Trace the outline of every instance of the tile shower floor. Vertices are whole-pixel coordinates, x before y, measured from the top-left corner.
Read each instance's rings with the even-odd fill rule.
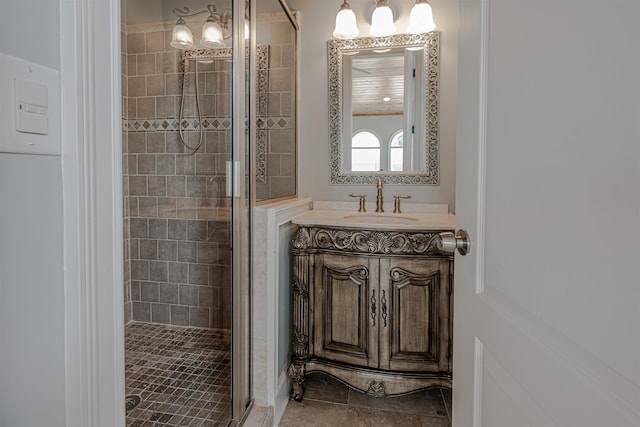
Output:
[[[398,397],[376,398],[354,390],[327,375],[315,373],[308,376],[305,381],[305,392],[303,402],[290,401],[278,427],[333,427],[338,426],[361,427],[383,426],[388,427],[451,427],[451,390],[437,388]]]
[[[127,412],[126,423],[127,427],[186,426],[226,426],[231,414],[231,372],[230,359],[231,337],[229,332],[225,331],[142,323],[131,323],[125,326],[125,361],[126,395],[140,396],[140,404]]]

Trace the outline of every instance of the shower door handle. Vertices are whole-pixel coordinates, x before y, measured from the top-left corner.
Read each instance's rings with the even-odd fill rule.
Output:
[[[239,161],[226,161],[226,197],[239,197]]]

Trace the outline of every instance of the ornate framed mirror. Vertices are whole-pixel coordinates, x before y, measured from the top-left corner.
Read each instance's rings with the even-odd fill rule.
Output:
[[[368,37],[346,40],[332,40],[328,42],[330,154],[330,184],[374,184],[379,177],[389,184],[439,185],[439,134],[438,130],[439,102],[439,32],[431,32],[423,34],[401,34],[382,38]]]

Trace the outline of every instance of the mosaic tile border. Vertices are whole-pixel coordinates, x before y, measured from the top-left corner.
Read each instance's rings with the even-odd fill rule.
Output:
[[[179,131],[179,121],[175,118],[156,118],[154,119],[134,119],[122,121],[122,127],[124,131],[133,132]],[[261,117],[257,119],[256,125],[259,130],[288,130],[293,129],[293,118],[286,116],[272,116],[267,118]],[[202,119],[202,126],[205,131],[226,131],[232,129],[232,123],[230,118],[226,117],[207,117]],[[199,119],[183,118],[182,127],[184,131],[192,131],[199,130]]]
[[[148,132],[163,131],[178,132],[180,123],[178,119],[174,118],[156,118],[154,119],[139,119],[123,120],[123,130],[130,132]],[[189,131],[199,130],[201,124],[205,131],[222,131],[231,130],[232,126],[231,118],[225,117],[208,117],[202,119],[202,124],[198,119],[192,118],[185,118],[182,122],[182,130]]]

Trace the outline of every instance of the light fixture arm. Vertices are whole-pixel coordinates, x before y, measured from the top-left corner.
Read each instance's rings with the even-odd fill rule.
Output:
[[[173,14],[179,17],[179,20],[184,18],[196,16],[208,12],[210,15],[219,16],[217,13],[217,9],[215,5],[209,4],[206,10],[201,10],[190,14],[190,9],[186,5],[183,9],[175,8],[173,10]]]
[[[220,23],[223,27],[224,29],[228,29],[229,25],[231,22],[232,17],[232,13],[231,9],[225,9],[220,17],[220,15],[219,14]],[[231,35],[230,33],[225,39],[228,39]]]
[[[348,2],[348,0],[344,0],[342,4],[339,9],[339,11],[341,11],[347,9],[351,9],[351,7]]]
[[[210,15],[207,20],[218,24],[226,31],[228,31],[231,23],[232,14],[232,10],[227,8],[221,14],[217,12],[217,7],[213,4],[208,4],[206,10],[201,10],[191,13],[190,8],[186,6],[181,9],[179,8],[174,8],[172,12],[178,17],[176,25],[186,25],[184,18],[188,18],[207,13]],[[232,34],[228,32],[222,36],[225,41],[230,38]]]

